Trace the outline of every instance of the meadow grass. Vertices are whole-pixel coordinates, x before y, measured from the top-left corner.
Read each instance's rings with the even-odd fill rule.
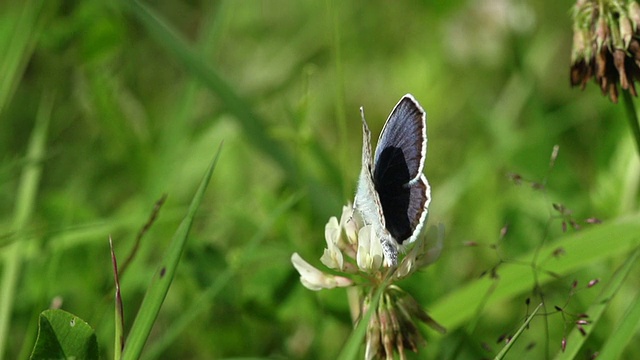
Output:
[[[638,211],[639,161],[622,104],[614,105],[592,85],[583,90],[569,88],[572,1],[514,2],[503,0],[385,3],[326,1],[113,2],[28,0],[0,4],[0,181],[0,359],[28,358],[35,342],[39,314],[53,305],[76,315],[94,327],[102,358],[114,358],[114,291],[109,236],[120,266],[135,247],[136,237],[164,193],[168,196],[120,279],[125,336],[131,334],[144,297],[220,143],[224,145],[184,246],[170,286],[145,339],[133,340],[142,358],[185,359],[261,358],[306,359],[362,358],[362,331],[354,333],[345,289],[311,292],[302,286],[289,258],[294,251],[321,267],[325,223],[353,198],[360,167],[362,139],[359,106],[364,106],[375,139],[397,99],[411,92],[427,111],[428,149],[425,172],[433,190],[428,224],[444,223],[446,234],[440,259],[400,284],[448,331],[443,335],[424,326],[427,344],[408,358],[457,359],[494,358],[515,333],[505,358],[583,358],[599,351],[603,358],[637,358],[639,270],[635,261],[640,240],[640,215]],[[580,314],[589,314],[589,324],[579,325]]]

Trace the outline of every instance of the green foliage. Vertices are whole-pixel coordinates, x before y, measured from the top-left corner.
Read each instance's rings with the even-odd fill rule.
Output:
[[[303,289],[289,259],[295,251],[318,267],[324,246],[324,226],[353,196],[360,167],[361,135],[359,107],[364,106],[374,138],[397,99],[410,91],[428,112],[428,154],[424,172],[433,187],[429,223],[443,223],[447,231],[440,259],[401,284],[448,332],[443,335],[424,327],[427,343],[413,359],[491,359],[506,345],[501,340],[522,329],[505,358],[589,357],[596,352],[622,358],[640,358],[640,349],[632,345],[637,334],[639,269],[631,260],[640,240],[638,201],[640,167],[622,104],[612,105],[591,83],[583,91],[569,88],[572,1],[508,1],[504,0],[372,3],[368,2],[156,1],[25,1],[0,4],[0,159],[0,318],[0,358],[29,358],[38,334],[37,314],[55,304],[92,324],[102,358],[114,357],[113,278],[108,241],[110,235],[121,266],[134,249],[137,236],[162,194],[169,194],[153,225],[145,232],[129,268],[120,275],[125,337],[140,330],[138,318],[153,309],[140,339],[132,342],[143,358],[241,358],[331,359],[360,351],[344,289],[316,292]],[[171,282],[155,299],[165,298],[160,308],[144,300],[180,225],[217,145],[225,141],[213,178],[193,222]],[[585,313],[595,320],[584,327],[589,336],[580,333],[575,322]],[[524,329],[523,324],[538,303],[544,304]],[[548,160],[555,144],[560,152],[551,167]],[[562,339],[567,338],[567,352],[561,353]]]
[[[532,312],[526,319],[525,321],[516,332],[509,340],[507,344],[503,348],[495,357],[495,360],[504,359],[511,347],[517,340],[522,333],[527,329],[531,321],[536,315],[543,304],[541,302]]]
[[[602,315],[615,297],[637,260],[640,250],[636,250],[627,258],[625,262],[613,275],[596,300],[591,305],[587,312],[589,315],[588,320],[581,319],[593,327],[598,323]],[[572,359],[576,357],[580,349],[584,344],[591,331],[576,326],[569,335],[567,341],[567,348],[557,354],[556,359]],[[602,350],[605,354],[605,358],[619,358],[614,353],[620,354],[626,345],[624,340],[628,335],[618,334],[614,341],[618,344],[610,344]]]
[[[174,234],[167,250],[162,258],[148,287],[146,293],[129,334],[126,339],[123,355],[123,359],[138,359],[146,342],[163,303],[175,274],[179,261],[184,250],[195,215],[203,199],[205,191],[209,183],[220,154],[220,147],[214,159],[208,169],[189,207],[187,214]]]
[[[99,359],[99,353],[95,333],[92,327],[84,321],[74,315],[62,310],[56,309],[52,310],[45,310],[39,315],[38,336],[31,357],[32,360],[43,359]]]

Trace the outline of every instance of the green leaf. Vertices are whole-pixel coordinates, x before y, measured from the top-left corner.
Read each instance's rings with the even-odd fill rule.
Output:
[[[122,355],[122,359],[136,359],[140,358],[141,353],[173,279],[178,264],[183,250],[185,246],[191,226],[197,210],[204,196],[205,191],[210,180],[214,169],[217,163],[221,148],[219,148],[200,185],[190,205],[187,214],[176,231],[169,246],[153,277],[152,282],[147,290],[139,311],[133,324],[129,335],[125,343],[125,347]]]
[[[97,341],[93,328],[83,320],[72,314],[62,310],[56,309],[54,310],[46,310],[41,313],[39,317],[39,327],[37,339],[32,353],[30,359],[99,359],[99,354]]]
[[[586,312],[589,316],[589,325],[583,328],[586,335],[583,335],[581,331],[575,326],[565,341],[567,345],[565,352],[557,352],[555,359],[559,360],[568,359],[573,359],[577,358],[578,353],[591,333],[593,332],[603,314],[610,304],[610,300],[615,296],[636,263],[640,253],[640,249],[636,249],[627,259],[623,265],[619,268],[603,288],[597,299],[593,303]],[[622,338],[615,341],[624,341]],[[616,357],[605,357],[608,358],[618,358]]]
[[[640,245],[640,214],[603,224],[571,233],[545,246],[540,250],[538,259],[541,259],[537,265],[542,270],[536,281],[541,285],[555,278],[549,274],[564,275],[606,259],[629,251]],[[485,306],[490,306],[530,290],[534,281],[531,275],[531,267],[520,264],[530,263],[535,253],[531,253],[518,259],[512,263],[504,263],[498,270],[499,280],[484,277],[473,282],[444,297],[440,298],[438,302],[429,307],[429,313],[447,329],[455,329],[471,318],[476,315],[478,294],[485,294],[491,286],[496,286]],[[552,254],[559,248],[564,248],[565,255],[558,258]]]
[[[615,329],[607,339],[598,357],[599,360],[606,359],[620,359],[623,351],[627,346],[631,340],[637,333],[640,328],[640,296],[638,295],[631,301],[628,308],[617,327]]]

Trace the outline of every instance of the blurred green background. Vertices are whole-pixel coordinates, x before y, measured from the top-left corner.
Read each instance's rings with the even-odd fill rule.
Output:
[[[4,358],[27,358],[37,333],[37,315],[54,301],[95,327],[104,359],[113,357],[113,284],[108,242],[111,234],[119,261],[124,262],[156,202],[165,193],[169,196],[121,280],[126,326],[130,327],[154,270],[218,146],[224,142],[220,158],[177,273],[144,353],[148,358],[212,359],[250,356],[299,359],[334,359],[352,330],[346,295],[342,289],[313,292],[302,287],[289,259],[294,251],[318,266],[325,245],[323,225],[353,198],[361,159],[361,126],[358,109],[362,105],[375,138],[399,97],[411,92],[428,112],[428,153],[425,172],[433,188],[429,224],[443,223],[448,231],[440,260],[401,284],[428,310],[446,300],[479,311],[442,335],[424,327],[428,343],[415,358],[491,358],[502,348],[501,335],[514,333],[527,315],[526,298],[539,303],[532,266],[524,262],[526,290],[484,307],[485,291],[471,299],[447,298],[504,260],[525,256],[565,235],[553,203],[563,204],[582,227],[589,216],[610,222],[638,211],[638,160],[621,105],[613,105],[591,84],[583,91],[570,88],[568,74],[572,39],[569,1],[484,0],[371,2],[367,1],[62,1],[29,0],[2,3],[0,13],[0,245],[5,333]],[[543,358],[559,351],[562,338],[575,327],[572,317],[553,311],[556,304],[575,314],[584,313],[600,291],[596,286],[570,295],[572,281],[578,280],[581,288],[594,277],[606,282],[627,255],[623,252],[579,268],[543,285],[547,315],[537,317],[509,355]],[[619,321],[639,286],[637,266],[583,348],[583,358],[598,350]],[[24,168],[35,164],[42,165],[34,199],[21,198]],[[43,157],[29,159],[29,143],[37,127],[47,126]],[[545,186],[536,191],[527,180],[518,185],[510,177],[514,173]],[[549,159],[554,145],[560,148],[556,163],[550,170]],[[640,357],[640,349],[629,346],[627,357]],[[435,318],[447,327],[448,318]],[[503,226],[508,234],[499,241]],[[470,240],[481,246],[464,246]]]

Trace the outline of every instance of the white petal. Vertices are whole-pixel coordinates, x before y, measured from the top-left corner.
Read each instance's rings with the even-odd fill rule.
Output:
[[[325,249],[323,255],[320,259],[323,264],[328,267],[335,270],[340,270],[340,271],[344,270],[344,262],[342,252],[335,246],[330,246],[329,248]]]
[[[344,262],[342,253],[340,250],[339,245],[341,234],[341,229],[336,217],[331,217],[325,227],[325,238],[327,246],[321,258],[322,263],[328,267],[337,270],[343,270]]]
[[[377,270],[380,268],[383,259],[382,254],[382,248],[379,240],[375,234],[371,226],[368,225],[361,228],[358,234],[358,250],[356,260],[359,268],[365,272],[369,272]]]
[[[328,222],[325,226],[325,239],[329,248],[332,245],[337,245],[340,239],[341,231],[340,225],[336,217],[331,217]]]
[[[344,229],[347,240],[349,243],[354,244],[357,242],[357,233],[359,228],[357,220],[358,212],[354,211],[354,210],[350,202],[349,204],[343,206],[343,210],[340,221],[340,228]]]
[[[343,277],[326,274],[314,267],[303,259],[297,253],[293,253],[291,259],[292,263],[301,276],[301,283],[306,287],[311,290],[317,291],[323,289],[328,289],[336,287],[344,287],[352,285],[353,283],[350,279]]]

